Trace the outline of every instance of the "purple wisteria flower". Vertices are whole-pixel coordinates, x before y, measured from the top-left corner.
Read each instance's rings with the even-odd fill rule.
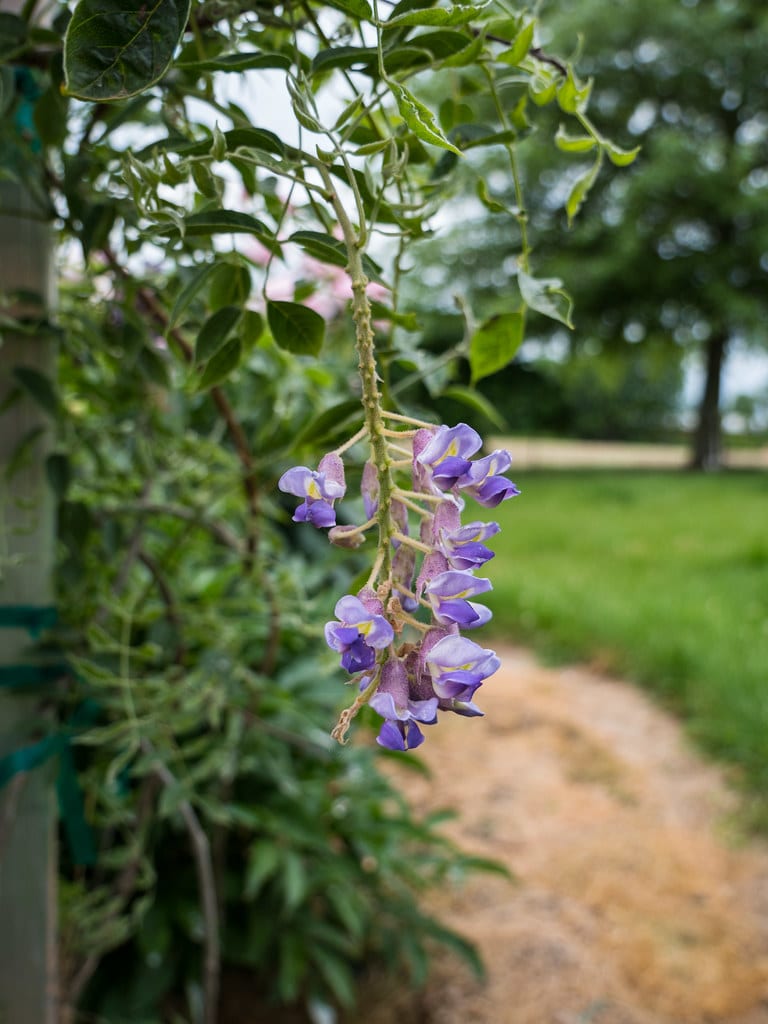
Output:
[[[424,737],[416,722],[432,724],[436,721],[438,702],[438,698],[434,697],[424,700],[413,700],[410,695],[408,675],[403,662],[396,658],[392,658],[387,661],[382,670],[380,683],[376,692],[369,702],[371,707],[385,719],[377,740],[380,745],[397,750],[413,749],[424,741]]]
[[[297,508],[292,518],[296,522],[309,522],[317,528],[324,528],[336,525],[336,518],[333,504],[335,500],[344,496],[346,490],[343,464],[339,456],[332,453],[323,457],[316,472],[304,466],[294,467],[285,472],[278,481],[278,488],[282,491],[305,499]]]
[[[493,589],[490,580],[486,578],[476,578],[469,571],[449,570],[434,577],[427,585],[424,591],[432,607],[434,616],[438,623],[445,624],[454,623],[463,628],[476,628],[488,622],[491,617],[490,609],[483,605],[467,599]]]
[[[471,465],[470,457],[482,447],[482,440],[477,432],[466,424],[461,423],[451,428],[443,425],[437,428],[431,438],[415,457],[415,462],[421,466],[431,468],[431,479],[441,490],[449,490],[462,477],[467,473]]]
[[[431,677],[433,689],[439,698],[462,701],[470,701],[474,693],[484,680],[499,669],[501,663],[493,650],[483,648],[475,642],[456,634],[447,634],[440,639],[431,648],[423,659]]]
[[[461,570],[473,570],[493,558],[496,554],[481,542],[500,532],[500,525],[494,522],[488,523],[476,521],[460,527],[451,532],[440,530],[436,542],[452,567]]]
[[[503,501],[519,494],[519,490],[514,483],[502,475],[511,466],[511,454],[505,450],[497,450],[489,455],[471,462],[467,470],[457,482],[459,487],[474,498],[478,503],[488,508],[494,508]]]
[[[466,495],[489,509],[519,493],[515,484],[504,475],[511,465],[511,455],[502,449],[474,459],[482,444],[479,434],[466,424],[432,427],[411,420],[414,429],[386,428],[383,433],[389,451],[387,463],[381,462],[379,449],[363,467],[361,487],[365,519],[361,525],[336,525],[334,502],[345,494],[344,468],[339,453],[326,454],[315,470],[297,466],[282,475],[279,488],[302,499],[293,519],[328,528],[331,543],[357,549],[373,527],[380,539],[369,583],[355,595],[343,596],[334,607],[337,620],[325,624],[325,637],[329,647],[341,655],[341,664],[359,683],[358,698],[342,715],[332,735],[343,743],[350,720],[365,701],[384,719],[376,741],[382,746],[397,751],[413,750],[425,740],[420,726],[434,724],[440,711],[469,717],[482,716],[474,695],[500,663],[495,653],[462,636],[460,631],[485,625],[491,617],[490,609],[472,599],[492,589],[490,580],[474,573],[495,555],[486,542],[500,531],[498,522],[460,522]],[[362,437],[362,430],[338,449],[346,452]],[[408,418],[399,413],[382,413],[388,419],[408,423]],[[399,474],[410,465],[411,483],[400,483]],[[382,508],[383,473],[392,474],[386,480],[387,506]]]
[[[375,650],[388,647],[394,637],[393,627],[382,614],[372,611],[357,597],[347,595],[339,600],[335,607],[335,614],[340,622],[328,622],[325,627],[325,639],[330,648],[341,653],[341,666],[351,673],[364,671],[372,667],[375,661]]]

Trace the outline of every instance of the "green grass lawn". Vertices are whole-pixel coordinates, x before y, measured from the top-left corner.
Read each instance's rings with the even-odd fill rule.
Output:
[[[760,822],[768,826],[768,475],[737,473],[709,476],[673,473],[582,471],[521,473],[513,475],[524,494],[487,514],[502,524],[502,533],[494,539],[497,557],[487,566],[495,587],[489,601],[495,613],[495,635],[531,643],[548,658],[595,660],[600,666],[646,685],[687,720],[691,733],[709,751],[737,765],[746,787],[759,797]]]

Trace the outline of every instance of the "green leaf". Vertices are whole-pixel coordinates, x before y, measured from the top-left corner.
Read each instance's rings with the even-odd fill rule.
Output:
[[[482,49],[483,39],[473,40],[467,37],[464,33],[450,30],[440,30],[432,32],[426,32],[409,39],[406,45],[386,50],[384,54],[384,60],[387,71],[392,72],[420,65],[448,61],[471,48],[475,50],[475,45],[478,41]],[[466,63],[470,62],[472,56],[468,56]]]
[[[489,193],[486,180],[482,178],[478,180],[476,187],[476,194],[481,203],[492,213],[504,213],[508,212],[507,207],[503,204],[492,198]]]
[[[361,70],[376,63],[377,49],[370,47],[340,46],[319,51],[312,60],[311,69],[312,74],[328,71],[339,68],[354,68]]]
[[[318,444],[324,442],[330,437],[335,437],[337,433],[349,427],[349,433],[354,432],[353,428],[362,420],[363,412],[360,401],[356,399],[349,399],[325,410],[307,424],[299,433],[295,439],[295,446],[299,447],[304,444],[310,442]]]
[[[269,234],[265,224],[249,214],[238,211],[219,209],[211,209],[190,215],[184,219],[184,235],[193,237],[206,236],[224,233],[248,233],[260,236]],[[159,234],[166,234],[171,235],[179,232],[178,226],[170,225],[156,225],[153,230]]]
[[[499,430],[505,430],[508,425],[503,417],[486,397],[472,388],[460,385],[455,385],[443,391],[440,397],[457,401],[483,416]]]
[[[633,163],[642,148],[638,146],[630,150],[625,150],[611,142],[606,140],[604,143],[604,148],[610,160],[615,166],[624,167]]]
[[[250,900],[256,896],[267,879],[275,874],[280,862],[280,852],[276,843],[267,841],[260,841],[253,844],[249,856],[245,876],[244,893],[245,899]]]
[[[548,70],[539,70],[530,80],[528,86],[528,92],[534,102],[537,106],[543,106],[551,102],[556,97],[558,88],[557,81]]]
[[[302,858],[295,852],[289,850],[284,853],[282,878],[283,882],[283,897],[285,909],[289,911],[295,910],[301,903],[307,893],[308,887],[307,875]]]
[[[515,66],[519,65],[528,54],[532,46],[536,22],[531,20],[522,25],[512,40],[510,48],[500,55],[499,61],[511,65]],[[492,34],[497,34],[492,25],[489,30]]]
[[[397,312],[383,303],[374,300],[370,300],[372,319],[375,321],[382,320],[389,321],[404,328],[405,330],[414,332],[419,330],[421,326],[416,313],[412,311],[404,312]]]
[[[194,299],[199,297],[207,280],[215,273],[219,271],[220,267],[219,263],[209,263],[197,268],[185,286],[181,289],[171,310],[168,326],[169,331],[175,326],[183,313]]]
[[[71,480],[71,466],[67,455],[60,453],[52,453],[47,457],[45,465],[47,480],[57,500],[63,500],[69,488]]]
[[[171,383],[167,360],[151,345],[144,345],[138,354],[137,365],[141,373],[151,382],[161,388],[168,389]]]
[[[329,235],[319,232],[307,230],[300,230],[291,235],[289,240],[297,244],[309,255],[325,263],[345,268],[348,262],[348,257],[345,244]]]
[[[249,346],[254,344],[262,336],[264,329],[264,320],[258,312],[247,309],[243,311],[241,321],[240,334],[245,345]]]
[[[27,24],[24,19],[15,14],[0,11],[0,60],[8,60],[24,49],[27,38]]]
[[[524,328],[524,316],[522,312],[497,315],[484,322],[471,337],[469,358],[472,384],[502,369],[510,363],[522,343]]]
[[[462,153],[443,134],[431,111],[404,87],[390,80],[389,86],[397,102],[400,114],[408,128],[421,140],[450,151],[458,155]]]
[[[488,1],[480,4],[466,4],[458,5],[448,8],[430,8],[408,11],[402,14],[395,14],[382,23],[382,28],[388,30],[405,26],[423,25],[428,26],[448,26],[468,24],[476,20],[488,5]]]
[[[16,366],[13,371],[13,375],[17,382],[34,402],[54,420],[59,416],[60,409],[58,396],[50,379],[34,368],[22,366]]]
[[[218,198],[219,194],[215,178],[205,164],[200,162],[191,162],[190,168],[193,180],[199,192],[206,198]]]
[[[39,136],[44,145],[58,146],[62,145],[69,129],[67,117],[67,101],[57,86],[51,85],[42,95],[35,105],[34,114],[34,122]]]
[[[232,338],[219,349],[205,365],[200,379],[197,386],[199,391],[205,390],[216,386],[223,382],[239,365],[242,353],[242,341],[238,338]]]
[[[562,125],[560,125],[554,138],[557,148],[564,152],[573,153],[580,153],[587,152],[595,148],[597,141],[593,136],[572,136],[568,134]]]
[[[564,112],[573,114],[584,111],[587,107],[592,87],[591,79],[583,86],[575,77],[572,69],[568,67],[567,76],[557,89],[557,100],[560,107]]]
[[[351,969],[348,962],[319,944],[314,944],[311,951],[311,957],[321,975],[335,998],[340,1005],[348,1009],[355,1004],[357,991]]]
[[[366,0],[326,0],[327,5],[360,19],[370,19],[372,15],[371,7]]]
[[[12,68],[4,64],[0,69],[0,116],[4,116],[10,108],[15,98],[14,72]],[[0,41],[0,50],[3,44]],[[0,60],[2,56],[0,53]]]
[[[570,192],[565,205],[569,226],[570,226],[594,183],[597,177],[602,164],[602,151],[600,151],[596,160],[591,168],[577,178]]]
[[[557,278],[538,279],[520,270],[517,275],[518,283],[522,297],[528,307],[550,318],[560,322],[569,328],[573,328],[571,317],[573,305],[572,299],[562,287],[563,282]]]
[[[195,362],[206,362],[212,358],[224,344],[232,333],[240,318],[241,312],[238,307],[229,305],[217,310],[205,321],[198,334],[195,344]]]
[[[445,68],[462,67],[477,63],[484,49],[486,42],[484,33],[482,31],[464,47],[453,54],[440,59],[440,66]]]
[[[250,294],[251,288],[251,276],[248,267],[238,262],[233,262],[231,259],[218,264],[212,279],[208,295],[208,304],[212,311],[228,305],[244,306]]]
[[[291,61],[285,54],[262,51],[252,51],[226,55],[202,60],[186,62],[179,62],[174,66],[180,70],[191,71],[201,74],[217,71],[224,72],[242,72],[255,69],[267,69],[274,68],[287,71],[291,66]]]
[[[23,435],[11,453],[4,467],[4,478],[9,481],[13,479],[17,473],[32,464],[39,461],[39,454],[34,451],[35,445],[46,434],[46,428],[42,426],[37,426],[32,428]]]
[[[250,127],[232,129],[223,133],[227,149],[230,153],[241,148],[251,148],[265,151],[274,155],[283,156],[286,149],[277,135],[266,129]],[[156,151],[164,153],[173,152],[185,157],[190,156],[204,156],[210,152],[212,137],[193,142],[186,138],[170,137],[154,143],[136,153],[139,158],[146,158]]]
[[[267,301],[267,317],[271,333],[277,345],[286,350],[295,354],[316,356],[320,353],[324,339],[325,323],[323,319],[318,313],[303,305],[287,301]]]
[[[300,230],[291,235],[289,240],[297,244],[309,255],[323,262],[340,267],[346,267],[348,263],[348,256],[345,244],[329,234],[309,230]],[[382,283],[381,267],[365,253],[362,258],[363,268],[368,279]]]
[[[186,28],[191,0],[80,0],[69,23],[64,40],[64,62],[66,91],[77,98],[98,101],[124,99],[143,91],[155,83],[165,74]]]
[[[390,147],[391,141],[388,137],[387,139],[382,139],[359,146],[355,151],[355,156],[363,156],[374,155]]]

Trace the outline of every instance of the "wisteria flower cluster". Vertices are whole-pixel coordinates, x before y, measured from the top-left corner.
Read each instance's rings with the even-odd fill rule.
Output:
[[[341,454],[370,433],[367,427],[320,461],[317,470],[295,466],[280,477],[279,488],[302,499],[292,518],[328,529],[331,542],[353,548],[363,544],[367,531],[378,527],[377,553],[367,584],[355,595],[344,595],[335,606],[336,619],[325,626],[325,639],[359,690],[353,704],[343,712],[333,736],[343,742],[352,717],[367,703],[384,719],[377,741],[384,747],[401,751],[418,747],[425,740],[421,726],[435,724],[440,711],[471,717],[483,714],[474,699],[479,687],[500,667],[498,656],[461,633],[486,624],[492,616],[489,608],[475,599],[492,589],[490,579],[476,574],[495,554],[485,543],[500,530],[497,522],[460,522],[467,496],[489,509],[520,493],[505,475],[511,464],[510,452],[501,449],[474,459],[483,444],[479,434],[467,424],[434,427],[396,413],[383,413],[377,438],[371,439],[371,459],[364,465],[361,488],[366,521],[359,525],[337,524],[335,502],[347,492]],[[397,430],[383,426],[386,420],[396,421]],[[408,487],[397,483],[407,471]]]

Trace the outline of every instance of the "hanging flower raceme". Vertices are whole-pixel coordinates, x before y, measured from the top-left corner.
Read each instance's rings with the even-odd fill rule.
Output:
[[[512,457],[502,449],[474,459],[482,444],[479,434],[466,424],[432,427],[398,414],[381,412],[376,443],[370,435],[371,456],[363,467],[361,489],[366,522],[337,525],[334,502],[345,494],[342,454],[370,433],[366,427],[343,446],[322,459],[316,472],[302,466],[286,471],[279,481],[280,488],[303,499],[292,518],[330,529],[329,540],[342,547],[359,548],[369,530],[378,531],[377,551],[368,581],[357,595],[344,595],[335,606],[336,619],[325,626],[326,641],[341,657],[341,664],[359,691],[332,734],[342,742],[356,711],[367,703],[383,720],[377,743],[392,750],[412,750],[424,741],[423,726],[434,725],[441,711],[472,717],[484,714],[475,702],[475,693],[500,664],[496,653],[461,635],[461,630],[479,628],[491,619],[490,609],[473,598],[492,589],[490,580],[474,573],[495,555],[485,543],[499,532],[499,523],[476,520],[462,525],[461,516],[467,497],[490,509],[520,492],[506,476]],[[384,426],[386,420],[396,421],[397,430]],[[410,519],[419,519],[414,531]]]

